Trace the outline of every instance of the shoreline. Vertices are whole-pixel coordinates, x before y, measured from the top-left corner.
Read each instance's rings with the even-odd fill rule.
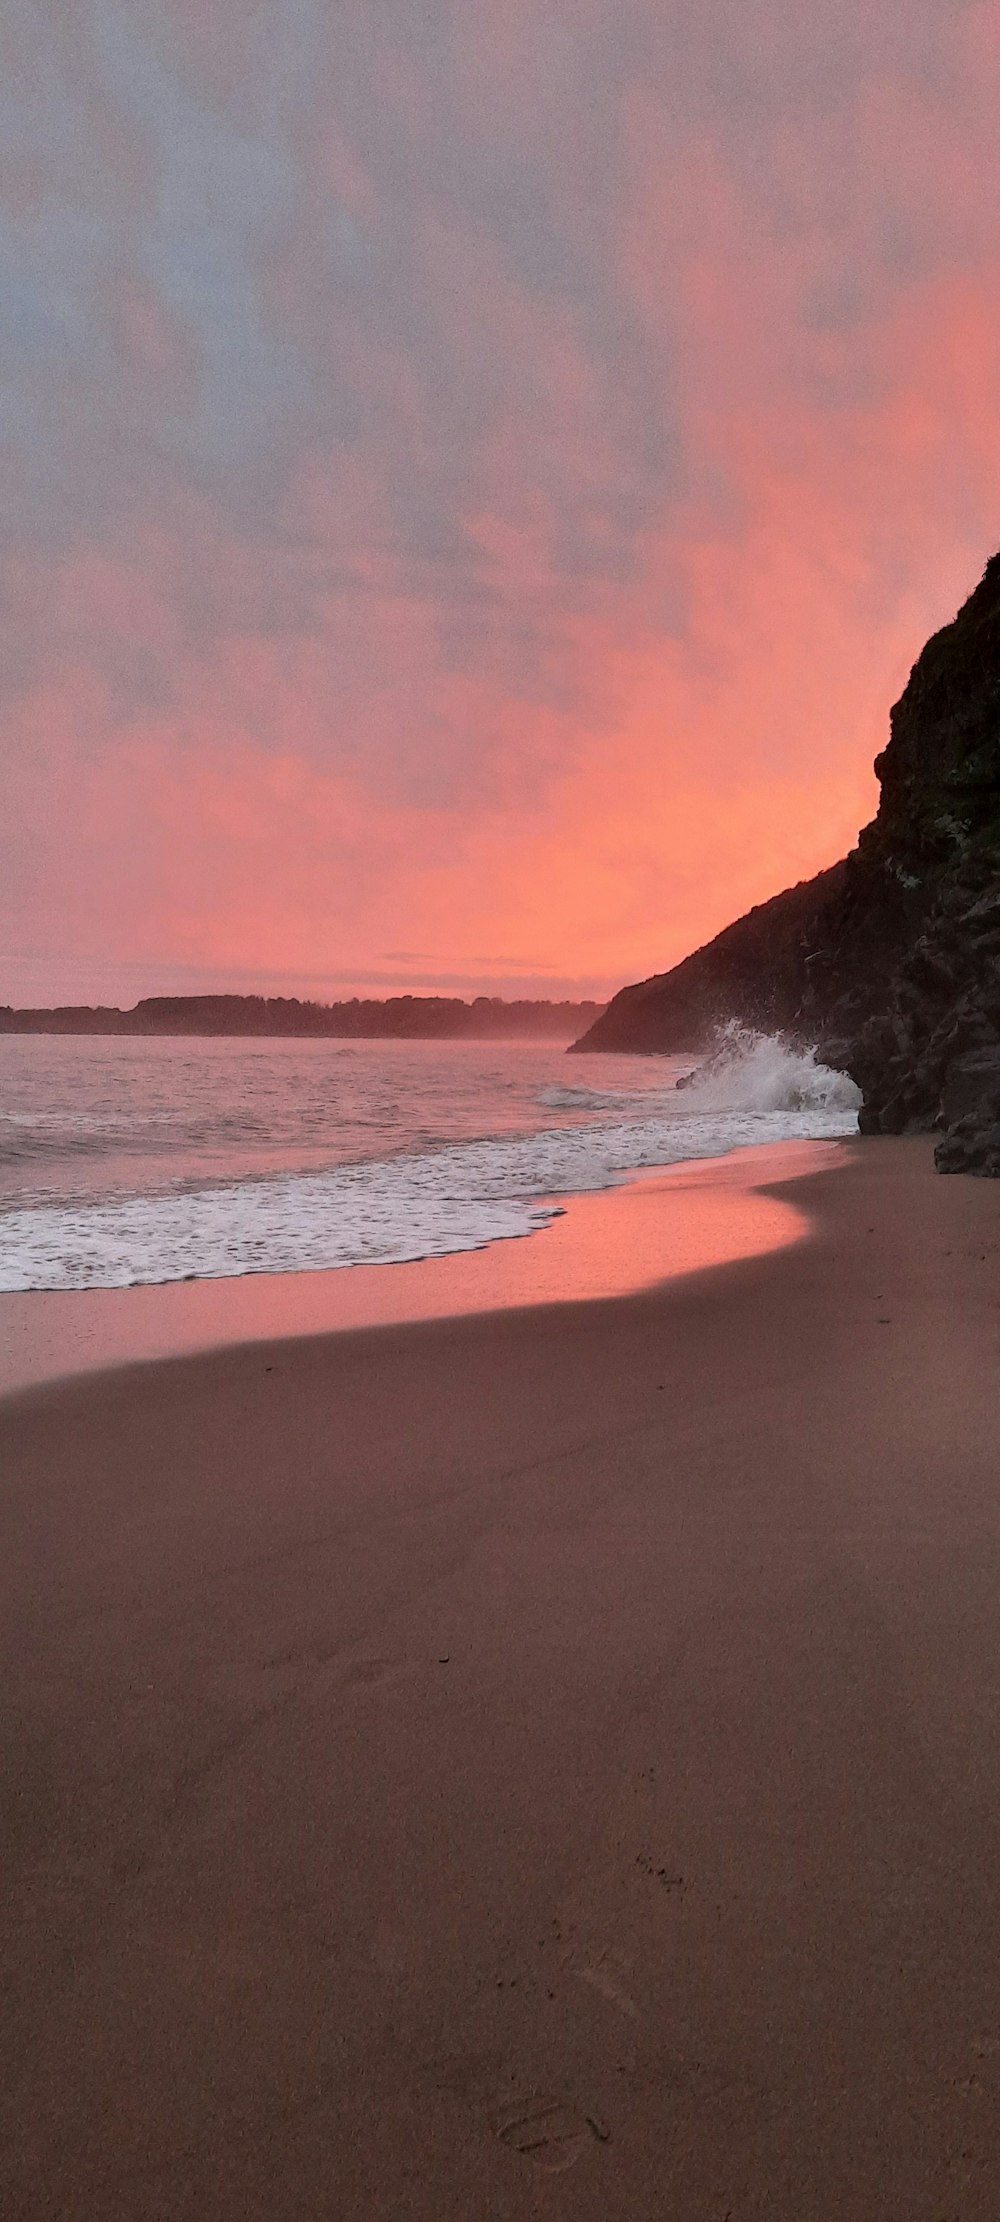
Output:
[[[621,1295],[743,1255],[762,1254],[801,1237],[806,1228],[793,1203],[768,1194],[775,1181],[791,1180],[837,1161],[843,1143],[836,1140],[768,1144],[631,1173],[616,1187],[561,1196],[553,1219],[524,1236],[495,1240],[477,1249],[406,1262],[309,1272],[248,1275],[81,1291],[0,1292],[0,1398],[45,1381],[230,1346],[561,1302],[579,1302]]]
[[[577,2222],[868,2222],[995,2221],[1000,2165],[1000,1484],[1000,1184],[937,1178],[923,1138],[853,1142],[837,1166],[768,1192],[809,1221],[809,1237],[631,1294],[224,1349],[33,1389],[0,1405],[4,1482],[3,1610],[5,1865],[0,1941],[8,2004],[0,2040],[0,2181],[10,2222],[51,2214],[287,2222],[287,2216]]]

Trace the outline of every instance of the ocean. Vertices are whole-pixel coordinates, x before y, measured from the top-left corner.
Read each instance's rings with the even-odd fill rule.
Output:
[[[784,1140],[838,1138],[856,1130],[857,1092],[849,1080],[771,1038],[730,1029],[714,1070],[678,1091],[691,1058],[573,1056],[558,1042],[449,1043],[0,1037],[0,1291],[78,1290],[402,1262],[476,1249],[539,1230],[563,1208],[560,1198],[619,1185],[633,1172]]]

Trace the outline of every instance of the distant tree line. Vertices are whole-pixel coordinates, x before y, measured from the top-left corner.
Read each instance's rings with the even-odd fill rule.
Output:
[[[402,995],[381,1000],[356,998],[331,1004],[281,997],[205,995],[143,998],[131,1009],[67,1005],[49,1009],[18,1009],[0,1005],[0,1033],[132,1036],[225,1036],[341,1038],[470,1039],[569,1036],[592,1024],[604,1007],[596,1002],[510,1000],[480,995],[470,1002],[455,998]]]

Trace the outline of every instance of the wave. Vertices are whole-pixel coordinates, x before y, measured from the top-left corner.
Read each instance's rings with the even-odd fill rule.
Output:
[[[623,1104],[635,1099],[620,1092],[600,1091],[584,1085],[554,1084],[540,1090],[536,1100],[544,1108],[575,1110],[599,1110],[620,1108]]]
[[[741,1146],[793,1139],[826,1139],[855,1128],[854,1108],[836,1094],[808,1104],[708,1107],[703,1087],[724,1085],[718,1074],[675,1096],[669,1112],[437,1147],[321,1170],[215,1182],[147,1194],[15,1206],[0,1217],[0,1290],[79,1289],[400,1262],[481,1248],[494,1241],[528,1235],[546,1225],[559,1209],[555,1197],[618,1186],[634,1170],[726,1154]],[[744,1075],[744,1092],[761,1089]]]
[[[762,1113],[811,1109],[857,1111],[862,1094],[847,1074],[821,1064],[813,1050],[798,1048],[779,1035],[768,1035],[732,1022],[720,1029],[715,1046],[707,1059],[676,1085],[683,1093],[685,1111],[726,1109]]]

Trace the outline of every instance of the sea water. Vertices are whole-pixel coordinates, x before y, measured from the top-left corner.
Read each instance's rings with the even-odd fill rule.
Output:
[[[850,1080],[773,1038],[729,1028],[711,1067],[678,1090],[692,1058],[582,1055],[567,1059],[564,1043],[451,1043],[0,1037],[0,1291],[73,1290],[399,1262],[476,1249],[543,1228],[570,1194],[612,1188],[640,1169],[723,1155],[744,1145],[839,1137],[855,1131],[858,1095]]]

